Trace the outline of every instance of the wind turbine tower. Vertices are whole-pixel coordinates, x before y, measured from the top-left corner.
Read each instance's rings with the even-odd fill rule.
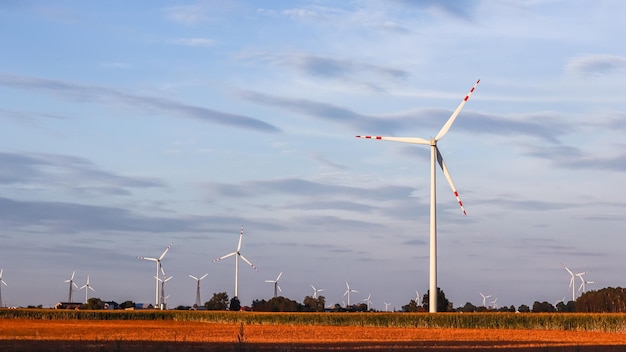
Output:
[[[73,280],[75,275],[75,270],[72,274],[70,279],[64,281],[65,283],[69,283],[69,288],[68,303],[72,303],[73,301],[73,287],[77,288],[78,290],[78,286],[76,284]]]
[[[86,284],[79,288],[82,289],[84,288],[86,292],[85,293],[85,304],[89,303],[88,302],[88,294],[89,290],[95,291],[90,285],[90,279],[88,275],[87,278]]]
[[[5,281],[4,281],[2,277],[3,277],[3,269],[0,269],[0,308],[3,307],[4,307],[2,299],[1,290],[2,285],[8,286]]]
[[[344,294],[343,296],[346,296],[347,294],[347,303],[346,308],[350,307],[350,294],[353,292],[357,293],[359,291],[350,288],[350,287],[347,281],[346,284],[347,289]]]
[[[367,307],[368,312],[370,310],[371,302],[371,294],[369,294],[367,298],[362,300],[367,303]]]
[[[480,81],[479,79],[467,94],[435,137],[428,140],[417,137],[395,137],[373,136],[355,136],[361,138],[392,141],[405,143],[426,145],[430,146],[431,151],[430,174],[430,260],[429,299],[429,312],[433,313],[437,311],[437,230],[436,203],[436,164],[438,162],[464,214],[467,214],[460,199],[447,167],[437,146],[438,142],[448,131]]]
[[[195,280],[196,280],[197,284],[196,291],[196,296],[195,307],[201,307],[201,302],[200,285],[200,281],[204,279],[208,274],[207,272],[206,274],[205,274],[199,278],[191,275],[188,276]]]
[[[238,297],[238,285],[239,263],[239,257],[243,260],[248,264],[255,270],[258,271],[258,269],[247,259],[240,253],[241,246],[242,242],[242,238],[244,230],[243,225],[240,232],[238,245],[236,251],[225,255],[212,261],[216,262],[229,257],[235,256],[235,288],[234,297]]]
[[[155,286],[155,307],[158,307],[160,302],[159,291],[159,272],[161,271],[162,267],[161,261],[165,256],[168,251],[169,251],[173,244],[171,242],[159,258],[145,257],[141,256],[137,258],[155,262],[156,263]]]
[[[275,280],[265,280],[266,283],[273,283],[274,285],[274,298],[278,297],[278,291],[282,291],[279,286],[278,283],[279,280],[282,274],[282,272],[280,272],[278,276]]]
[[[571,287],[572,291],[572,301],[576,301],[575,279],[576,276],[580,276],[582,280],[582,275],[586,274],[586,272],[579,273],[575,274],[566,266],[562,263],[562,265],[566,271],[570,274],[571,278],[570,279],[569,287]]]

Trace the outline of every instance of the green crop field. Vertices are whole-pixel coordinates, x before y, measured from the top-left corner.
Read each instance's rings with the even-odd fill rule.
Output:
[[[206,311],[102,311],[26,309],[1,309],[0,319],[13,319],[72,320],[161,320],[229,323],[291,325],[315,325],[348,326],[438,328],[465,329],[529,329],[615,332],[626,332],[626,314],[582,313],[439,313],[435,314],[423,313],[274,313],[248,312]]]

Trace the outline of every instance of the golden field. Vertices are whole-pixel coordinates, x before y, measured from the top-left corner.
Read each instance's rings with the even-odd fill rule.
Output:
[[[416,350],[441,352],[487,350],[492,351],[599,351],[626,351],[626,334],[622,332],[578,331],[523,329],[464,329],[396,327],[310,325],[210,322],[165,320],[108,320],[0,318],[0,351],[130,351],[134,352],[153,351],[304,351],[345,351],[349,350],[364,351]]]

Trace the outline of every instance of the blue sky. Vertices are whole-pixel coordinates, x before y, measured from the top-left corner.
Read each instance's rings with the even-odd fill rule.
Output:
[[[483,303],[479,291],[498,298],[498,305],[530,305],[536,300],[553,302],[572,295],[563,262],[576,272],[589,271],[590,288],[623,286],[624,177],[626,170],[626,102],[626,55],[623,45],[625,3],[618,1],[457,1],[124,1],[92,2],[62,1],[3,1],[0,10],[0,268],[4,268],[2,295],[5,305],[53,304],[67,298],[67,280],[74,270],[80,286],[89,274],[95,297],[151,303],[154,299],[154,265],[136,256],[158,256],[171,241],[174,245],[162,263],[171,279],[166,286],[170,306],[195,302],[195,281],[187,276],[209,274],[202,282],[203,302],[215,292],[234,293],[234,260],[211,261],[235,249],[241,225],[245,226],[242,252],[260,271],[240,266],[240,298],[243,304],[273,296],[272,280],[281,272],[282,295],[301,302],[313,285],[323,289],[328,303],[342,303],[346,280],[354,289],[352,303],[372,295],[372,307],[383,310],[385,301],[397,309],[428,289],[428,254],[429,152],[428,147],[358,139],[354,135],[433,137],[478,78],[482,81],[449,132],[438,144],[469,215],[464,216],[438,170],[439,285],[455,306]]]

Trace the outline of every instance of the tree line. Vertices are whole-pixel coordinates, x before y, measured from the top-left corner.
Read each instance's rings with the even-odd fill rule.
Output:
[[[611,313],[626,312],[626,288],[615,288],[609,287],[598,290],[589,291],[583,294],[574,301],[553,303],[536,301],[530,306],[523,304],[518,307],[513,306],[496,308],[492,307],[476,306],[469,302],[454,309],[452,303],[447,299],[442,289],[437,289],[438,312],[509,312],[532,313],[557,312],[569,313],[574,312],[601,313]],[[314,298],[307,295],[301,303],[282,296],[272,298],[268,300],[262,299],[257,299],[253,301],[251,306],[242,306],[237,297],[230,298],[226,292],[213,293],[212,298],[201,306],[179,306],[174,309],[181,310],[229,310],[233,311],[246,310],[262,312],[322,312],[326,311],[345,312],[359,312],[376,311],[371,309],[364,303],[343,307],[337,304],[326,308],[325,296],[321,296]],[[401,308],[401,312],[429,312],[429,291],[422,298],[421,302],[411,300]],[[108,303],[103,301],[99,298],[90,298],[86,304],[79,305],[78,309],[86,309],[93,310],[106,309]],[[119,309],[129,309],[135,307],[135,303],[131,301],[125,301],[114,308]],[[30,306],[27,308],[41,308],[41,306]]]

